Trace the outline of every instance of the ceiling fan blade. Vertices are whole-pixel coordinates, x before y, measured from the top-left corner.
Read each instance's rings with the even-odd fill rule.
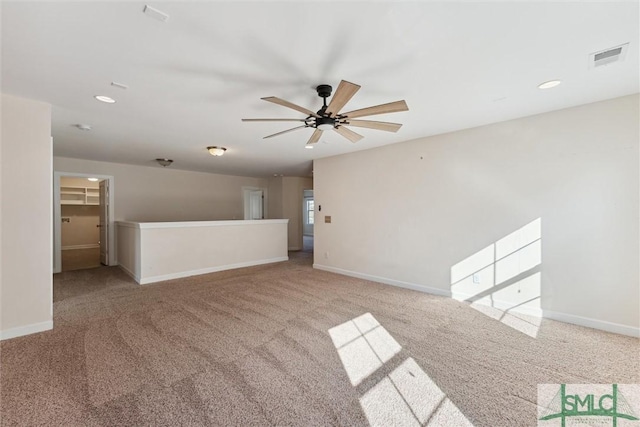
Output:
[[[319,129],[315,129],[314,133],[312,135],[308,141],[306,145],[309,145],[317,143],[320,139],[323,132],[323,131]]]
[[[344,137],[355,143],[356,142],[363,138],[363,136],[355,132],[354,132],[347,128],[342,125],[339,126],[334,128],[335,131]]]
[[[279,119],[263,118],[265,119],[259,118],[261,119],[240,119],[244,122],[285,122],[292,121],[301,122],[305,122],[305,119]]]
[[[265,139],[273,137],[287,133],[295,130],[304,128],[308,127],[305,125],[300,126],[296,127],[283,131],[270,135],[263,137],[263,139]]]
[[[403,111],[407,111],[408,107],[405,101],[402,100],[389,103],[352,111],[346,113],[342,113],[341,115],[349,118],[353,118],[372,115],[389,113]]]
[[[381,130],[391,132],[397,132],[401,128],[402,124],[386,122],[377,121],[359,120],[348,120],[344,125]]]
[[[361,87],[361,86],[342,80],[339,85],[328,106],[326,112],[331,116],[335,116],[347,103],[355,94]]]
[[[265,97],[260,99],[277,104],[285,107],[290,108],[303,113],[319,118],[320,116],[316,113],[310,110],[287,101],[276,97]]]

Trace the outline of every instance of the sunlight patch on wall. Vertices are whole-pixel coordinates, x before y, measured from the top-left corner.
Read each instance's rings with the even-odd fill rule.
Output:
[[[538,313],[541,311],[540,302],[540,273],[538,272],[492,294],[479,299],[470,304],[472,308],[525,334],[534,338],[536,337],[542,320]],[[511,301],[504,306],[505,303],[499,301]],[[491,299],[495,298],[498,303]]]
[[[491,245],[479,251],[453,266],[451,268],[451,284],[457,283],[467,278],[469,278],[476,272],[481,271],[487,267],[493,266],[495,259],[495,245],[491,243]]]
[[[453,403],[420,367],[413,358],[408,358],[360,397],[360,404],[371,426],[437,426],[444,425],[473,426]],[[402,348],[370,312],[328,330],[352,385],[356,386],[400,352]]]
[[[451,267],[451,287],[452,297],[457,300],[471,302],[473,308],[531,337],[536,337],[541,321],[541,274],[538,268],[542,262],[541,217],[528,224],[472,255]]]
[[[541,264],[541,242],[539,239],[525,246],[513,253],[502,258],[498,258],[495,264],[496,268],[495,280],[495,284],[498,285],[527,271]]]

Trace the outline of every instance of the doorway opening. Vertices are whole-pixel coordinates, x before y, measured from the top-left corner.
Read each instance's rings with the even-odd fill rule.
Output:
[[[97,178],[90,181],[86,178],[82,178],[63,176],[60,180],[61,236],[61,271],[67,271],[91,268],[100,266],[100,242],[99,223],[100,217],[99,194],[99,182]]]
[[[303,213],[303,251],[312,253],[314,246],[314,232],[315,210],[315,203],[314,201],[313,190],[303,190],[303,207],[302,205]]]
[[[266,218],[266,205],[265,201],[266,197],[266,188],[250,187],[242,187],[243,194],[244,206],[244,220],[258,220]]]
[[[73,173],[54,172],[54,234],[53,269],[54,273],[98,267],[102,265],[115,265],[115,254],[113,218],[113,176],[90,175]]]

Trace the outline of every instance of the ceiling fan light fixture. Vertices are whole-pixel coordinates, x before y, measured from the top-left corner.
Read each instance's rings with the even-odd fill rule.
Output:
[[[313,145],[309,144],[305,145],[305,148],[308,149],[312,149],[314,148]]]
[[[207,148],[208,152],[213,156],[221,156],[225,153],[227,149],[224,147],[214,146],[210,146],[208,147]]]
[[[173,162],[173,160],[172,159],[162,158],[159,158],[155,159],[157,163],[164,167],[166,167],[172,164]]]
[[[335,126],[335,121],[333,118],[327,117],[319,117],[321,118],[316,118],[315,125],[316,123],[316,129],[323,131],[332,130]]]

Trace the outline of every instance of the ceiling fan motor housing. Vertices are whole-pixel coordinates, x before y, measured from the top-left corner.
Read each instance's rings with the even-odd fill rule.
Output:
[[[317,92],[319,96],[323,98],[327,98],[331,96],[332,90],[332,86],[325,84],[321,84],[316,87]]]
[[[335,127],[336,123],[335,118],[330,118],[326,112],[327,106],[326,99],[331,96],[332,90],[332,86],[325,84],[321,84],[316,87],[317,92],[319,96],[323,98],[323,107],[316,113],[320,116],[315,118],[314,128],[322,130],[328,130]]]

